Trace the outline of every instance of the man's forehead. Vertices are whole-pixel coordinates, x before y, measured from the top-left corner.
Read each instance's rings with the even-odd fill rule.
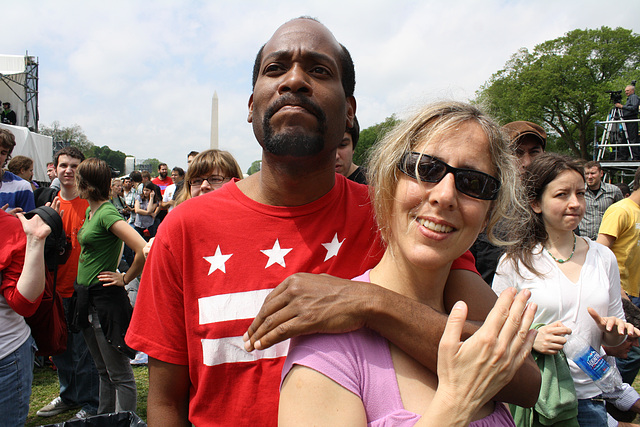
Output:
[[[330,50],[324,53],[331,53],[336,61],[338,60],[341,47],[331,32],[322,24],[314,20],[301,18],[293,20],[286,23],[279,27],[273,35],[265,45],[263,52],[263,58],[275,52],[295,50],[299,49],[312,52],[320,50]]]
[[[61,163],[70,164],[77,164],[81,163],[81,160],[77,158],[66,155],[61,155],[58,160],[58,164],[60,165]]]

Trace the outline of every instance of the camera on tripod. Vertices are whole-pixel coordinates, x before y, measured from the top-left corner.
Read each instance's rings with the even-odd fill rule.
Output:
[[[622,99],[622,90],[617,90],[619,91],[606,91],[606,93],[610,94],[610,100],[613,104],[620,103],[621,103]]]

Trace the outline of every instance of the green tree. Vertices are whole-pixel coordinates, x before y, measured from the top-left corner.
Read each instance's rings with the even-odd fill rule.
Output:
[[[142,160],[136,162],[136,168],[138,168],[138,165],[149,165],[149,170],[152,177],[157,177],[158,175],[158,165],[163,162],[155,158],[151,158]]]
[[[124,171],[126,154],[120,151],[116,151],[112,150],[107,146],[97,147],[95,145],[92,151],[92,156],[103,160],[110,166],[121,173]]]
[[[539,44],[530,52],[524,48],[515,53],[500,71],[496,72],[477,92],[475,102],[483,105],[502,123],[518,120],[526,120],[539,123],[545,127],[550,135],[550,149],[569,152],[577,157],[590,158],[592,146],[595,120],[605,120],[612,106],[606,91],[619,90],[636,78],[640,62],[640,35],[623,28],[612,29],[604,26],[599,29],[573,30],[562,37]]]
[[[91,156],[91,151],[94,147],[94,144],[89,140],[80,126],[76,124],[70,127],[62,127],[58,121],[54,121],[51,126],[40,126],[40,134],[51,136],[55,143],[60,143],[65,146],[70,145],[77,148],[87,157]]]
[[[382,122],[362,130],[360,132],[359,138],[353,158],[353,162],[359,165],[366,165],[372,146],[386,134],[393,127],[401,121],[395,117],[395,113]]]
[[[247,171],[248,176],[249,175],[251,175],[261,170],[261,160],[257,160],[253,162]]]

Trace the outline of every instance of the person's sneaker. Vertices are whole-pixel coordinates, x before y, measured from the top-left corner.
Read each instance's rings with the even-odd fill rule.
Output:
[[[48,417],[53,416],[72,409],[76,408],[77,406],[64,403],[59,395],[48,404],[39,410],[38,410],[36,414],[41,417]]]
[[[79,419],[85,419],[90,417],[92,416],[94,416],[83,409],[81,409],[75,414],[73,418],[68,421],[71,421]]]
[[[132,365],[147,365],[148,363],[148,355],[142,352],[137,352],[136,357],[130,361],[131,366]]]

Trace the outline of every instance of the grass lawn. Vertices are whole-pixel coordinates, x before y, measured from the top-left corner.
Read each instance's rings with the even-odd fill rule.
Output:
[[[29,415],[25,424],[27,427],[58,423],[68,420],[75,415],[76,410],[70,411],[51,417],[46,418],[38,417],[35,412],[48,403],[59,394],[59,385],[56,373],[48,366],[44,368],[36,368],[35,372],[31,398]],[[147,366],[135,366],[133,369],[136,380],[138,396],[137,403],[137,413],[145,422],[146,420],[148,385],[148,371]],[[633,384],[635,389],[640,392],[640,375]],[[640,422],[637,418],[634,424],[640,424]]]
[[[36,412],[42,407],[59,395],[59,385],[56,372],[51,369],[49,365],[43,368],[36,368],[34,374],[34,378],[30,403],[29,415],[26,422],[25,426],[39,426],[45,424],[50,424],[59,423],[70,419],[76,414],[77,410],[68,411],[55,416],[45,418],[37,416]],[[136,380],[138,397],[137,402],[137,413],[145,422],[146,420],[148,385],[148,371],[147,366],[135,366],[133,369]]]

